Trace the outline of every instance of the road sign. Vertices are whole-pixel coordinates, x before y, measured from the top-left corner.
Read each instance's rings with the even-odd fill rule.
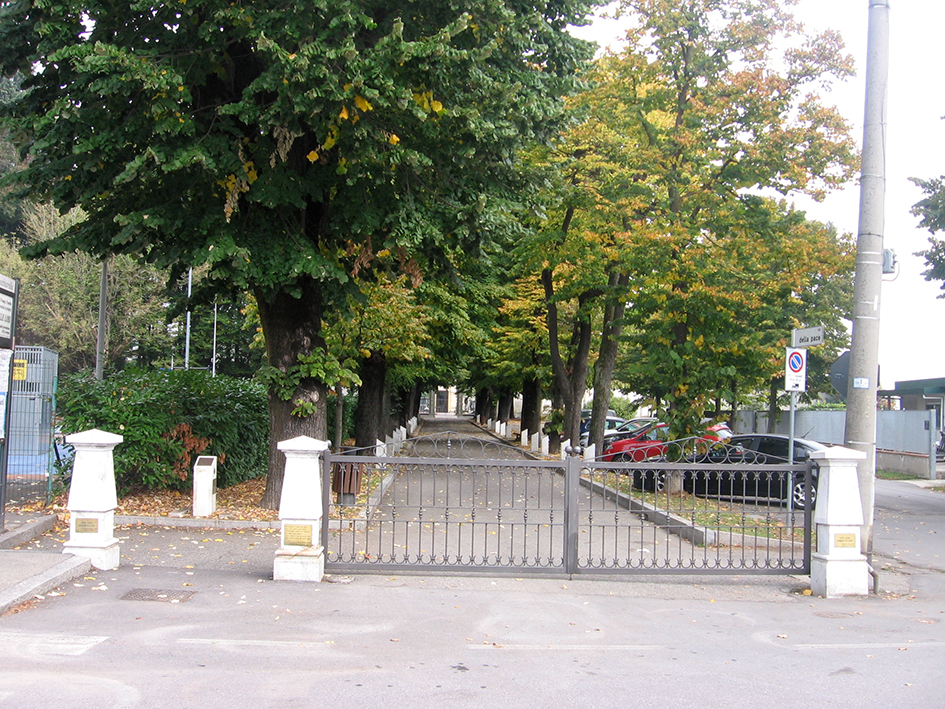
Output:
[[[800,329],[794,329],[792,332],[792,345],[796,348],[804,348],[816,346],[824,344],[824,329],[823,325]]]
[[[806,385],[807,351],[803,348],[786,348],[785,375],[785,391],[806,391]]]

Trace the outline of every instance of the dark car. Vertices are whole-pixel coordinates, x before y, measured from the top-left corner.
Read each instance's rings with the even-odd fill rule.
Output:
[[[789,436],[774,434],[746,434],[732,437],[725,444],[715,446],[696,458],[690,458],[691,462],[716,465],[719,469],[709,470],[689,470],[684,473],[683,488],[696,495],[759,499],[775,499],[786,503],[790,500],[795,508],[804,509],[807,504],[803,474],[774,470],[724,470],[725,465],[783,465],[789,462]],[[794,464],[804,464],[809,460],[811,453],[827,449],[824,445],[812,440],[794,438]],[[811,497],[816,503],[817,468],[812,471]]]

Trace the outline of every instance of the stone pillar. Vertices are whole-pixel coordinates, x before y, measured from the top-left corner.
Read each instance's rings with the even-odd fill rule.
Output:
[[[70,512],[70,539],[65,542],[63,552],[88,557],[95,568],[102,570],[117,569],[120,563],[120,548],[118,539],[114,535],[114,511],[118,504],[114,471],[113,451],[115,446],[123,441],[122,436],[95,429],[67,436],[65,440],[75,449],[75,455],[67,507]]]
[[[530,439],[529,432],[526,428],[521,431],[521,447],[529,447],[530,443]]]
[[[195,518],[202,517],[208,517],[216,511],[217,505],[217,456],[198,456],[193,471],[193,488],[192,513]]]
[[[860,501],[857,468],[857,462],[866,456],[863,452],[837,446],[811,454],[811,459],[820,466],[814,515],[817,538],[816,549],[811,558],[811,590],[815,594],[826,598],[853,595],[867,595],[869,586],[869,569],[867,559],[861,552],[860,538],[863,515]]]
[[[320,539],[323,510],[321,455],[330,448],[328,442],[303,436],[280,442],[276,446],[287,456],[279,512],[282,523],[281,544],[275,555],[273,574],[274,580],[321,581],[324,574],[324,548]]]

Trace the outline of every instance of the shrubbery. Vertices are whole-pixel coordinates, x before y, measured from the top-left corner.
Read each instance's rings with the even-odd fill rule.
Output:
[[[269,421],[265,388],[257,382],[220,376],[214,378],[201,370],[155,371],[128,370],[99,382],[86,373],[62,377],[58,391],[58,408],[62,430],[66,435],[94,428],[122,435],[125,439],[114,451],[116,481],[120,494],[135,489],[188,489],[196,455],[218,456],[218,486],[225,487],[264,474],[267,468]]]

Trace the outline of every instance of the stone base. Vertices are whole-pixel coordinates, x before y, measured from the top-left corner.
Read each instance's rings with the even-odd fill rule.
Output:
[[[64,544],[63,553],[67,553],[90,558],[93,567],[100,570],[113,570],[118,568],[120,564],[120,545],[118,539],[114,539],[109,543],[102,545],[90,546],[77,544],[68,541]]]
[[[827,598],[858,595],[864,596],[869,594],[869,567],[865,556],[840,558],[814,553],[811,560],[811,590],[813,594]]]
[[[288,549],[284,547],[277,550],[274,561],[273,572],[273,580],[320,582],[324,576],[325,560],[323,546],[303,548],[297,551]]]

